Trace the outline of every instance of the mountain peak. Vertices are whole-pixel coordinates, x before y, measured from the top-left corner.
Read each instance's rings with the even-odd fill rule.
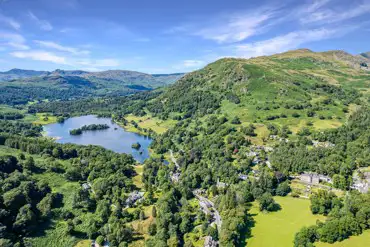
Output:
[[[370,50],[369,52],[365,52],[360,54],[360,56],[361,56],[367,59],[370,59]]]

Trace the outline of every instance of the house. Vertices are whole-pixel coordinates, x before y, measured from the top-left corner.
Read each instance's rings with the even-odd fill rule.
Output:
[[[223,183],[225,182],[220,182],[218,178],[217,181],[216,187],[219,188],[224,188],[229,184]]]
[[[252,158],[252,163],[254,164],[258,164],[263,162],[267,160],[268,162],[268,159],[266,153],[272,152],[274,150],[272,147],[257,145],[255,145],[250,147],[250,151],[247,153],[246,154],[247,157]],[[271,163],[267,164],[270,168]],[[261,155],[262,151],[264,153]]]
[[[248,179],[248,175],[243,174],[239,174],[239,179],[242,180],[247,180]]]
[[[280,142],[287,142],[285,143],[289,142],[289,140],[285,138],[282,138],[276,135],[271,135],[268,137],[272,140],[278,140]]]
[[[214,239],[210,236],[206,236],[205,238],[204,247],[217,247],[218,245],[218,241],[212,240]]]
[[[91,184],[89,183],[84,183],[83,182],[82,187],[84,190],[89,190],[91,188]]]
[[[128,205],[132,205],[136,202],[142,200],[142,197],[143,199],[145,193],[144,192],[134,191],[135,192],[131,192],[125,202]]]
[[[175,172],[171,174],[171,180],[172,182],[177,183],[180,179],[181,173],[179,172]]]
[[[319,184],[320,180],[319,181],[319,176],[317,174],[309,173],[304,173],[300,175],[300,180],[306,183],[315,184]]]
[[[370,172],[363,172],[363,174],[361,178],[357,175],[355,176],[353,176],[353,185],[350,187],[353,189],[355,189],[362,193],[367,193],[370,189]]]
[[[332,183],[332,179],[331,178],[327,176],[322,174],[312,173],[304,173],[299,176],[300,180],[306,183],[313,184],[320,184],[318,183],[323,182]]]
[[[335,147],[335,144],[328,142],[321,142],[314,140],[313,139],[312,143],[314,147],[321,147],[326,148]]]
[[[318,174],[320,182],[332,183],[332,179],[328,176],[322,175],[323,174]]]

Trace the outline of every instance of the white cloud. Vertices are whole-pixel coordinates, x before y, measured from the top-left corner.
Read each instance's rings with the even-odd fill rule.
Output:
[[[35,40],[34,42],[41,46],[41,47],[54,49],[59,51],[71,53],[77,55],[86,55],[90,54],[90,52],[86,50],[81,50],[77,48],[65,46],[59,44],[51,41],[45,41]]]
[[[106,67],[117,67],[120,65],[120,61],[119,61],[116,59],[84,59],[76,62],[76,64],[84,66],[89,68]]]
[[[19,51],[17,52],[13,52],[9,54],[13,56],[13,57],[25,59],[30,59],[40,61],[45,61],[54,63],[59,64],[67,64],[65,57],[62,57],[49,52],[43,51]]]
[[[317,10],[326,5],[333,0],[313,0],[312,2],[306,5],[304,5],[304,7],[303,11],[308,13],[312,12],[311,13]]]
[[[179,63],[171,67],[174,69],[178,71],[184,72],[185,71],[193,70],[194,69],[198,69],[205,65],[205,61],[199,60],[184,60]]]
[[[361,16],[367,13],[370,13],[370,4],[368,1],[367,3],[363,3],[354,7],[350,7],[338,9],[330,9],[328,8],[319,10],[323,6],[319,6],[315,9],[308,15],[301,18],[300,17],[300,22],[304,24],[313,23],[332,23],[339,22],[347,20]]]
[[[39,19],[33,12],[29,11],[28,14],[28,15],[40,28],[41,29],[45,31],[50,31],[54,28],[53,27],[48,21]]]
[[[14,33],[0,32],[0,46],[4,46],[13,48],[17,50],[27,50],[30,48],[26,45],[26,41],[25,39],[22,35]]]
[[[19,30],[21,27],[20,23],[9,17],[5,16],[1,14],[0,15],[0,22],[2,22],[16,30]]]
[[[183,62],[183,66],[187,68],[198,67],[204,65],[204,61],[196,60],[184,60]]]
[[[222,20],[217,21],[209,27],[203,28],[198,31],[194,32],[194,34],[203,37],[204,39],[208,39],[216,41],[220,43],[225,43],[238,42],[244,40],[261,32],[265,23],[275,15],[274,11],[268,10],[255,10],[255,11],[247,13],[228,16]]]
[[[247,58],[261,56],[266,55],[270,55],[283,52],[300,47],[303,44],[311,42],[318,41],[330,38],[338,34],[338,30],[330,30],[322,28],[323,29],[306,30],[293,32],[283,35],[267,40],[246,44],[238,45],[234,46],[235,51],[237,55]]]

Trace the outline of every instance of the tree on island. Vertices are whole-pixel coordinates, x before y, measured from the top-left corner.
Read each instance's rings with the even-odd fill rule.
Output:
[[[133,144],[132,143],[132,148],[138,150],[141,148],[141,144],[138,142]]]

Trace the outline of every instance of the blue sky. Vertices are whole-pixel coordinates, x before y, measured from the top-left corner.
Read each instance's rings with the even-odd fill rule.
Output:
[[[286,1],[210,0],[188,0],[184,1],[168,0],[45,0],[0,0],[0,70],[16,68],[41,70],[68,69],[79,69],[93,71],[113,69],[126,69],[152,73],[167,73],[192,71],[223,57],[241,57],[246,58],[277,53],[299,48],[307,48],[317,51],[333,50],[340,49],[355,54],[369,50],[370,26],[370,0],[292,0]]]

